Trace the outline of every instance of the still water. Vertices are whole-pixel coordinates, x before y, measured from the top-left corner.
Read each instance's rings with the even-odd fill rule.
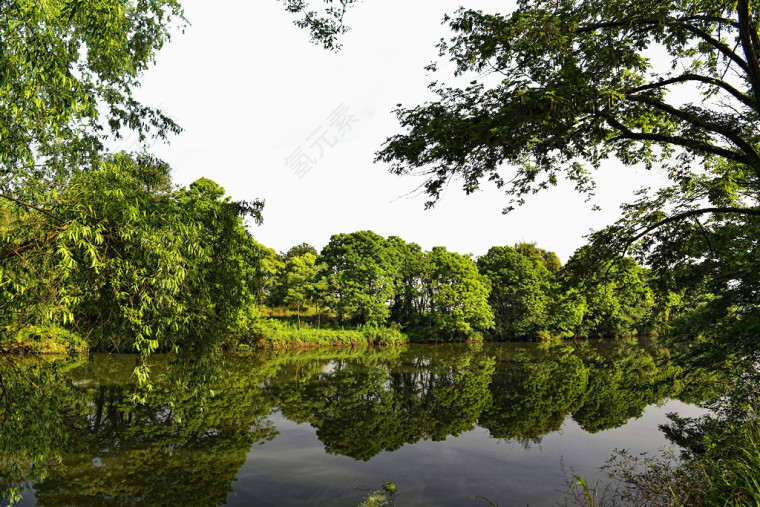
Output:
[[[134,357],[102,355],[61,368],[64,385],[55,399],[60,436],[45,466],[45,477],[26,488],[20,505],[356,505],[384,480],[397,484],[396,505],[490,505],[474,496],[486,497],[500,506],[561,504],[571,470],[593,481],[604,476],[599,468],[616,449],[653,453],[668,443],[657,426],[668,422],[666,414],[699,415],[697,404],[713,394],[715,379],[703,371],[685,370],[671,362],[668,350],[649,342],[617,341],[554,345],[524,344],[424,345],[374,350],[323,349],[294,352],[274,352],[224,358],[221,370],[203,373],[210,383],[199,386],[172,366],[168,358],[157,358],[152,371],[157,385],[144,405],[132,404]]]

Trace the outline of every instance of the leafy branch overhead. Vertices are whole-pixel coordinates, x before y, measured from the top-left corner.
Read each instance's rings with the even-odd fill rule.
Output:
[[[51,1],[16,0],[0,3],[0,31],[2,42],[0,61],[0,190],[6,194],[12,189],[18,193],[23,186],[42,179],[61,181],[78,169],[90,165],[102,152],[104,139],[110,135],[118,137],[129,131],[136,132],[141,141],[152,134],[160,138],[180,131],[180,127],[158,108],[149,107],[138,102],[132,95],[143,73],[154,61],[156,52],[169,40],[172,30],[184,23],[183,12],[177,0],[147,0],[138,2],[101,0]]]
[[[344,34],[350,29],[344,22],[347,11],[361,0],[324,0],[326,6],[321,10],[312,10],[309,2],[305,0],[281,0],[284,4],[287,11],[302,16],[294,22],[298,27],[309,30],[312,43],[323,45],[325,49],[337,51],[342,47],[338,40],[339,36]]]
[[[399,108],[396,112],[405,133],[391,137],[377,156],[397,174],[424,173],[429,177],[425,186],[433,204],[451,178],[460,178],[467,193],[477,190],[485,179],[507,189],[513,203],[522,203],[526,195],[551,186],[563,175],[585,192],[594,191],[589,169],[598,169],[612,156],[629,165],[643,164],[648,168],[661,167],[675,184],[688,185],[701,173],[707,172],[710,182],[734,174],[749,190],[760,185],[760,154],[758,123],[760,108],[760,48],[757,25],[758,6],[747,1],[609,1],[588,0],[579,2],[563,1],[519,2],[517,10],[507,16],[462,9],[447,21],[455,36],[439,44],[440,55],[454,63],[457,75],[475,78],[465,88],[431,85],[439,100],[412,108]],[[697,104],[683,98],[701,95]],[[736,205],[749,204],[737,198]]]

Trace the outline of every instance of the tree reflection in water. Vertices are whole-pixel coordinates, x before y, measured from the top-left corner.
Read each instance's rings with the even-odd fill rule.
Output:
[[[26,360],[2,371],[9,403],[2,403],[2,484],[7,496],[13,487],[33,482],[39,505],[88,504],[214,505],[225,502],[239,469],[252,449],[279,436],[269,416],[277,411],[289,420],[313,426],[326,452],[366,461],[384,451],[392,451],[421,440],[444,440],[480,426],[496,439],[514,440],[528,446],[561,427],[570,416],[588,433],[617,427],[642,414],[646,407],[670,397],[699,402],[718,393],[721,385],[715,374],[681,367],[671,360],[669,350],[650,342],[617,341],[543,345],[511,344],[413,346],[403,349],[363,350],[320,350],[255,354],[247,357],[225,357],[209,383],[188,381],[183,371],[163,358],[152,370],[159,376],[146,404],[133,404],[132,359],[126,356],[95,356],[93,360]]]

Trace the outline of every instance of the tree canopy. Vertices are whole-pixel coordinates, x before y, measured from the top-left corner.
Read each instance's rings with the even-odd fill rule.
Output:
[[[39,187],[40,181],[59,180],[78,169],[90,167],[92,159],[102,155],[103,142],[109,135],[118,137],[128,130],[136,132],[141,140],[151,134],[161,137],[179,130],[179,126],[159,110],[140,103],[132,96],[142,74],[154,60],[156,53],[170,37],[172,29],[183,22],[183,12],[177,0],[112,1],[108,0],[54,1],[14,0],[0,4],[0,37],[3,49],[0,57],[0,193],[8,194]]]

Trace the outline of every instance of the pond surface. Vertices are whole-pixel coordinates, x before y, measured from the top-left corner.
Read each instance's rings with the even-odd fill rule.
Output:
[[[145,405],[132,404],[134,357],[101,355],[60,368],[64,386],[55,398],[57,435],[45,467],[45,478],[26,487],[21,505],[356,505],[383,481],[393,481],[398,487],[397,505],[490,505],[477,495],[503,506],[562,504],[570,469],[592,481],[603,476],[599,469],[616,449],[654,453],[667,443],[657,425],[666,423],[668,411],[688,416],[702,413],[695,405],[713,393],[714,378],[702,371],[686,371],[670,362],[668,350],[647,342],[617,341],[554,345],[525,344],[419,345],[396,349],[357,350],[333,349],[255,354],[248,357],[226,357],[211,389],[176,382],[181,376],[161,357],[152,370],[157,385]]]

